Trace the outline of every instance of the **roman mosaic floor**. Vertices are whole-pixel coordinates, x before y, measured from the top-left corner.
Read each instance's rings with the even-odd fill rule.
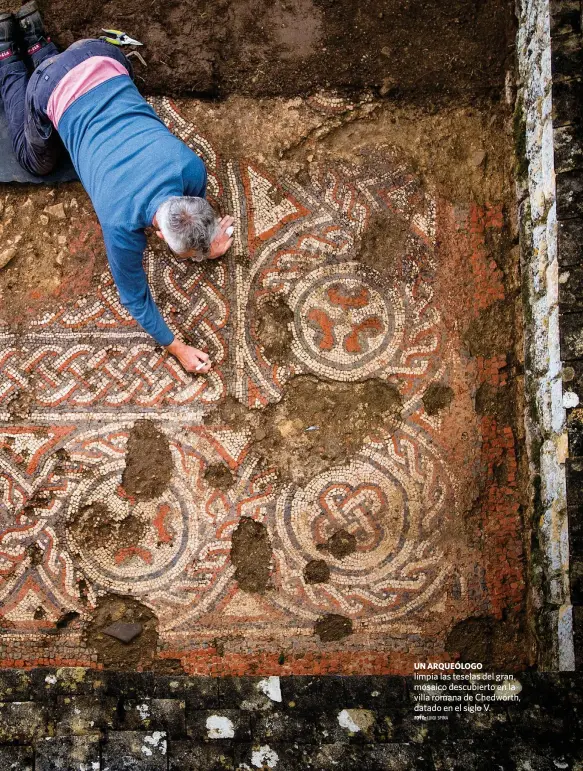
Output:
[[[505,272],[491,251],[507,228],[502,203],[452,205],[427,184],[403,155],[382,143],[352,163],[311,164],[304,176],[282,178],[245,159],[223,157],[167,99],[152,100],[163,120],[206,161],[210,200],[236,218],[235,243],[223,261],[182,264],[161,248],[146,252],[145,265],[154,295],[169,325],[186,340],[207,349],[215,365],[208,376],[191,376],[140,330],[121,306],[107,270],[94,290],[15,329],[0,325],[0,666],[104,665],[93,639],[95,611],[115,595],[135,600],[157,619],[156,666],[167,660],[193,674],[407,673],[416,660],[456,658],[470,618],[501,626],[510,639],[520,633],[525,601],[519,456],[514,411],[490,409],[513,373],[513,331],[495,310],[506,306]],[[128,439],[137,429],[138,463],[140,430],[161,446],[150,457],[154,465],[170,456],[168,479],[143,490],[127,485]],[[313,109],[334,111],[334,101],[314,102]]]

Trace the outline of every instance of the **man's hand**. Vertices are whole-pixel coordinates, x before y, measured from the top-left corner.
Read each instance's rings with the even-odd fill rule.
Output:
[[[204,374],[208,372],[212,365],[208,355],[204,352],[200,350],[185,344],[175,338],[174,341],[165,349],[170,353],[175,356],[187,372],[200,374]]]
[[[233,243],[232,230],[227,234],[227,229],[232,227],[234,223],[234,218],[230,216],[225,216],[220,220],[217,232],[210,246],[209,259],[214,259],[223,256]]]

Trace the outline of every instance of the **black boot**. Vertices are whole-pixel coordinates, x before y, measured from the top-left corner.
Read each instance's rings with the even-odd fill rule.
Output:
[[[17,36],[17,26],[14,15],[10,13],[0,13],[0,64],[16,61],[20,59],[16,40]]]
[[[22,6],[15,16],[18,23],[23,40],[25,50],[30,55],[44,47],[51,40],[46,35],[43,20],[37,5],[36,0],[32,0]]]

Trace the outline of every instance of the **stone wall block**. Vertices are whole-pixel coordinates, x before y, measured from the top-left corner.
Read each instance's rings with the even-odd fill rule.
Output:
[[[82,668],[64,667],[62,668],[49,668],[45,670],[33,670],[31,677],[33,699],[55,699],[60,696],[69,696],[99,694],[105,690],[105,684],[102,677],[102,673]]]
[[[557,458],[556,449],[554,443],[551,439],[547,439],[543,444],[540,456],[541,478],[541,493],[542,505],[549,510],[549,514],[555,511],[555,507],[562,501],[565,502],[565,479],[562,467]],[[556,536],[556,532],[551,530],[548,534],[552,537]]]
[[[554,135],[555,169],[556,173],[562,173],[564,172],[583,169],[583,127],[579,124],[572,125],[555,128]]]
[[[0,702],[15,701],[27,701],[31,699],[31,676],[29,672],[21,670],[10,669],[0,670]]]
[[[253,729],[253,738],[255,742],[270,744],[288,743],[311,744],[327,743],[334,741],[333,734],[329,731],[322,733],[326,719],[319,715],[308,716],[304,715],[276,714],[265,713],[257,716]],[[331,715],[332,728],[341,729],[334,715]],[[334,712],[334,705],[330,705],[330,712]]]
[[[123,729],[129,731],[165,731],[170,738],[182,738],[186,736],[186,704],[184,700],[176,699],[142,699],[142,700],[123,701]]]
[[[157,675],[154,683],[153,696],[162,699],[179,699],[184,700],[188,709],[211,709],[219,706],[219,678],[207,677],[195,677],[164,675]]]
[[[568,384],[569,389],[575,391],[583,404],[583,362],[579,361],[574,361],[564,368],[564,379]]]
[[[169,771],[233,771],[234,767],[232,744],[202,744],[191,741],[173,742],[169,762]]]
[[[583,217],[583,175],[577,171],[571,171],[558,174],[556,179],[557,195],[557,216],[559,220],[568,219],[574,217]]]
[[[34,771],[34,752],[32,746],[27,746],[23,747],[17,746],[0,746],[0,768],[4,771]]]
[[[102,681],[105,694],[111,696],[118,696],[122,694],[129,699],[133,698],[137,699],[144,698],[151,694],[154,686],[154,677],[152,672],[123,672],[111,670],[105,670],[99,673],[99,679]]]
[[[198,742],[217,742],[222,743],[231,741],[246,742],[251,741],[254,721],[250,712],[239,709],[221,709],[214,710],[198,710],[188,711],[186,728],[188,736]]]
[[[562,79],[576,77],[580,76],[583,69],[583,50],[581,46],[581,40],[580,36],[576,34],[561,36],[553,39],[552,54],[552,69],[553,79],[555,82]]]
[[[219,704],[221,708],[235,708],[252,711],[272,710],[275,703],[268,695],[266,686],[268,682],[266,678],[250,677],[225,677],[219,679]],[[278,689],[280,687],[278,678]]]
[[[573,627],[574,649],[574,661],[576,670],[579,671],[583,668],[583,606],[573,606]]]
[[[567,502],[569,506],[578,506],[583,504],[583,457],[573,457],[568,459],[566,464],[567,482]]]
[[[15,743],[28,744],[33,743],[36,738],[45,735],[47,731],[47,715],[43,706],[34,702],[9,702],[0,704],[0,743]]]
[[[558,259],[560,267],[567,267],[579,265],[583,265],[583,218],[575,218],[558,222]]]
[[[581,5],[580,0],[550,0],[551,26],[551,32],[552,36],[577,33],[581,33]]]
[[[560,318],[561,330],[561,352],[563,361],[566,362],[583,358],[583,313],[579,312],[562,314]]]
[[[101,696],[86,696],[58,697],[51,719],[54,720],[56,733],[60,735],[77,735],[94,734],[100,731],[117,727],[117,698]]]
[[[102,751],[102,762],[101,771],[167,771],[168,766],[167,749],[167,736],[162,732],[124,732],[111,732]]]
[[[583,104],[583,80],[580,76],[569,80],[560,81],[553,83],[553,125],[556,127],[572,124],[576,124],[580,125],[583,121],[583,117],[581,107]]]
[[[574,605],[583,605],[583,559],[573,558],[570,562],[570,582],[571,600]]]
[[[87,769],[87,771],[100,771],[100,735],[91,736],[70,736],[48,737],[36,743],[36,758],[35,771],[54,771],[61,769],[68,771],[72,769]]]
[[[562,269],[559,279],[559,300],[562,312],[583,311],[583,264]]]

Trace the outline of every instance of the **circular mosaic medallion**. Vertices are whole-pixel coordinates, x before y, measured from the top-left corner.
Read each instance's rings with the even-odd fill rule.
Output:
[[[292,351],[298,360],[316,374],[332,379],[348,381],[382,371],[397,350],[402,338],[405,315],[402,302],[396,291],[382,286],[376,274],[357,263],[348,263],[341,265],[327,265],[308,274],[297,283],[288,301],[294,312]]]
[[[283,561],[279,571],[283,591],[293,599],[298,612],[307,615],[325,612],[338,612],[357,618],[363,614],[371,615],[375,623],[398,618],[414,610],[421,610],[444,585],[449,569],[438,538],[441,525],[455,505],[453,489],[445,469],[439,460],[412,437],[400,437],[391,448],[371,450],[353,459],[348,466],[332,468],[316,476],[303,488],[286,488],[278,502],[277,528],[281,546],[279,553]],[[331,579],[316,585],[308,585],[302,578],[306,566],[314,560],[326,560]],[[426,479],[419,475],[422,467],[426,473]]]
[[[162,582],[166,585],[170,579],[181,574],[197,547],[197,534],[194,526],[198,515],[188,503],[190,496],[181,479],[175,476],[166,491],[154,500],[138,502],[126,496],[120,483],[126,460],[120,459],[99,467],[99,477],[87,479],[76,488],[69,501],[67,513],[67,538],[70,549],[78,555],[80,564],[87,576],[100,584],[117,591],[141,592],[154,590]]]

